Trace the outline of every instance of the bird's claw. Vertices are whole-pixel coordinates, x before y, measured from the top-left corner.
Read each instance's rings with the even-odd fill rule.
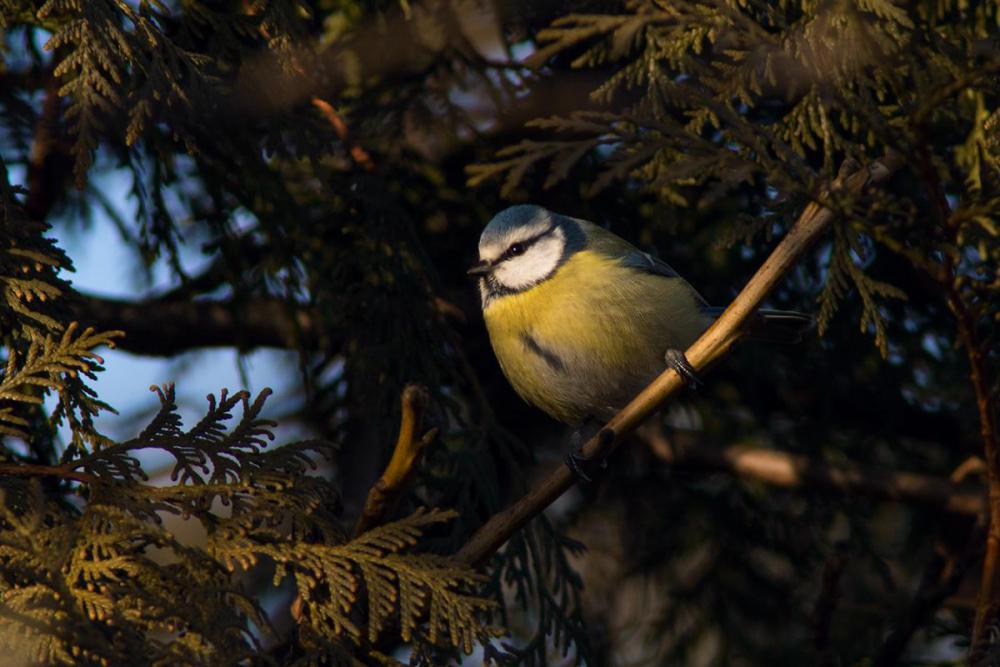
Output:
[[[696,389],[702,385],[701,381],[698,377],[695,370],[682,351],[675,349],[668,349],[664,355],[664,359],[667,366],[675,371],[685,381],[692,387]]]
[[[565,460],[567,466],[578,480],[589,483],[593,480],[583,469],[596,462],[594,459],[587,457],[583,454],[583,440],[579,431],[575,431],[571,436],[570,440],[571,444],[571,450]],[[607,468],[607,459],[602,457],[599,462],[601,469]]]
[[[584,457],[572,451],[565,459],[566,464],[577,479],[588,483],[592,481],[591,477],[585,473],[583,468],[589,461]]]
[[[592,481],[591,477],[587,475],[583,468],[589,461],[583,454],[582,437],[580,431],[574,431],[570,438],[570,451],[565,460],[566,464],[577,479],[588,483]]]

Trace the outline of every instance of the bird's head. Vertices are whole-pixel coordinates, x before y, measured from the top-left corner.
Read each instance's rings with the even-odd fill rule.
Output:
[[[562,263],[585,245],[584,232],[578,223],[571,218],[557,214],[535,205],[516,205],[497,214],[483,230],[479,244],[479,262],[469,269],[468,274],[478,278],[484,306],[494,297],[526,290],[550,278]]]

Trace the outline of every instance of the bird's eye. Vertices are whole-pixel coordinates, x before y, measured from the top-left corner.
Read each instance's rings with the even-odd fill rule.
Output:
[[[525,245],[520,243],[515,243],[509,247],[508,252],[509,256],[517,256],[523,254],[525,251]]]

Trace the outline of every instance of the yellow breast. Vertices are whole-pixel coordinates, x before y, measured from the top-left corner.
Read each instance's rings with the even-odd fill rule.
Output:
[[[682,279],[659,276],[623,266],[617,260],[586,249],[575,254],[547,280],[524,292],[493,298],[483,312],[494,350],[507,378],[522,397],[561,421],[576,424],[588,417],[607,419],[664,368],[663,355],[667,349],[686,349],[709,324],[694,292]]]

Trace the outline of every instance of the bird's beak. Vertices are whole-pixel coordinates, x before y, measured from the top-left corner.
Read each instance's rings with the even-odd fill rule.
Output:
[[[478,278],[485,276],[491,272],[492,268],[489,262],[485,261],[480,261],[467,270],[467,275]]]

